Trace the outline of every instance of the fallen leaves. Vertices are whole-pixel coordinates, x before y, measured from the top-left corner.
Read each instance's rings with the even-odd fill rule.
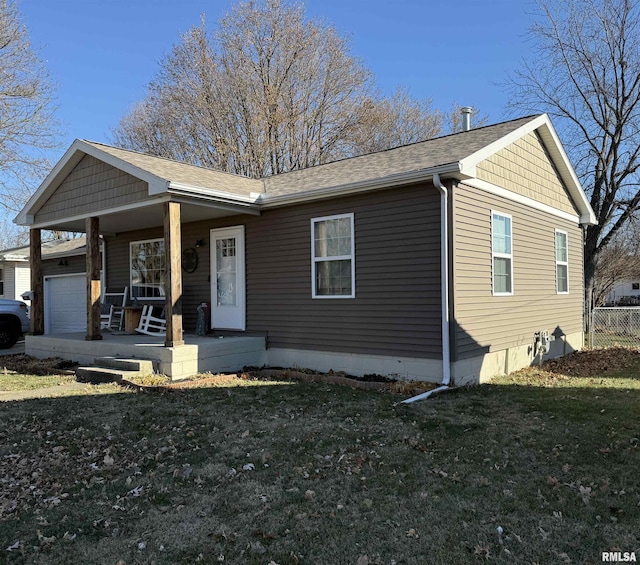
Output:
[[[612,347],[599,349],[585,350],[572,353],[560,358],[543,363],[542,368],[551,374],[573,377],[597,377],[631,368],[637,367],[640,363],[640,349]]]
[[[580,497],[586,506],[590,503],[590,498],[596,495],[592,492],[592,488],[590,486],[586,487],[582,485],[579,485],[579,493]]]

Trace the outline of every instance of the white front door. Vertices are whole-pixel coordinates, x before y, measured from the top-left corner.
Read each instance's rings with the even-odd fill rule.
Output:
[[[230,329],[245,330],[245,264],[244,241],[244,225],[226,228],[211,230],[211,294],[212,298],[211,321],[211,327],[215,329]]]

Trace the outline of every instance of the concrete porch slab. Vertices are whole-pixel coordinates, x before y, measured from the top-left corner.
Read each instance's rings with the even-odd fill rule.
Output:
[[[93,364],[95,359],[101,357],[116,357],[152,360],[155,372],[169,376],[174,380],[182,379],[198,373],[209,372],[233,372],[241,370],[245,366],[261,366],[266,364],[266,345],[264,337],[248,336],[205,337],[184,335],[185,345],[176,347],[164,347],[164,337],[155,336],[114,334],[103,332],[103,340],[85,341],[85,333],[53,334],[25,337],[25,354],[38,358],[58,357],[86,364]]]

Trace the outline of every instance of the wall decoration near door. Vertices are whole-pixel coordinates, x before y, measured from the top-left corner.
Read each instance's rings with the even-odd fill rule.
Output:
[[[196,248],[188,248],[183,251],[182,258],[182,269],[187,273],[193,273],[197,269],[199,262],[199,257]]]

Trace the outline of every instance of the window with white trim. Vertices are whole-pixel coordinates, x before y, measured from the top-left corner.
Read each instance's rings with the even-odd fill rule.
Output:
[[[492,241],[492,289],[494,295],[513,295],[513,264],[512,241],[512,218],[510,215],[492,211],[492,221],[491,225]]]
[[[4,269],[2,268],[0,268],[0,296],[4,296]]]
[[[555,229],[555,245],[556,267],[556,289],[558,294],[568,294],[569,290],[568,275],[569,275],[568,254],[568,234],[564,231]]]
[[[311,219],[312,259],[312,298],[355,298],[355,270],[354,213],[316,218]]]
[[[132,298],[159,299],[164,299],[165,295],[166,269],[165,247],[163,238],[161,238],[141,241],[135,241],[130,243],[130,294]]]

